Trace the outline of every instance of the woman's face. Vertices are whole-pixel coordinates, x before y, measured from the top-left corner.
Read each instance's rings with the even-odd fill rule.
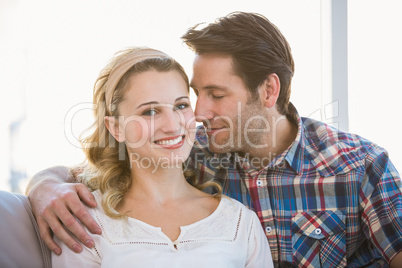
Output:
[[[195,120],[189,97],[187,86],[179,72],[174,70],[170,71],[162,72],[151,70],[141,73],[132,75],[128,81],[129,87],[124,97],[118,108],[120,114],[118,127],[120,135],[120,142],[124,140],[131,160],[132,167],[146,168],[150,167],[154,168],[167,167],[174,165],[179,165],[187,159],[194,142],[195,134]]]

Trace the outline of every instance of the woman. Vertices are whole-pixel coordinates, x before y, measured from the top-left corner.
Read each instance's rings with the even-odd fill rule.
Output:
[[[94,87],[95,120],[94,131],[83,143],[88,162],[87,168],[83,173],[82,180],[93,192],[99,207],[89,211],[102,228],[102,235],[92,235],[95,242],[94,248],[85,248],[80,255],[67,250],[59,256],[52,254],[53,267],[124,267],[272,267],[272,261],[268,244],[256,214],[237,201],[221,196],[221,187],[213,181],[203,185],[190,184],[183,173],[182,164],[188,157],[194,141],[195,133],[194,115],[190,104],[188,79],[182,67],[174,60],[162,52],[147,48],[131,48],[118,53],[102,71]],[[218,194],[208,195],[201,190],[206,187],[215,187]]]

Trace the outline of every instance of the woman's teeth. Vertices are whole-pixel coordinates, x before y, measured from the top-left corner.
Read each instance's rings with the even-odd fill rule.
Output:
[[[178,143],[182,141],[183,137],[181,136],[178,137],[178,138],[171,140],[166,140],[158,141],[154,142],[157,144],[164,145],[173,145]]]

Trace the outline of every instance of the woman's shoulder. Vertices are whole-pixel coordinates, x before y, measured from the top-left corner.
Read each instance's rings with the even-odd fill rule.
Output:
[[[97,204],[99,205],[101,201],[102,197],[102,195],[100,191],[101,190],[96,190],[92,192],[93,195]]]
[[[105,214],[105,213],[102,207],[102,193],[98,190],[96,190],[91,193],[93,194],[96,204],[98,205],[94,208],[89,208],[89,213],[93,216],[97,215],[98,214]]]
[[[101,227],[103,229],[102,232],[103,233],[106,231],[115,229],[116,230],[123,228],[122,225],[127,223],[127,220],[123,218],[113,218],[107,215],[102,205],[102,200],[103,196],[101,192],[97,190],[91,193],[95,196],[94,197],[97,204],[98,205],[94,208],[89,208],[89,212],[91,215],[97,222]]]
[[[255,213],[240,202],[227,196],[223,195],[222,196],[218,206],[214,212],[209,217],[211,221],[218,222],[222,222],[227,225],[231,224],[232,225],[236,226],[243,222],[249,218]]]
[[[254,212],[251,210],[242,203],[235,199],[229,197],[225,195],[222,195],[221,202],[223,202],[223,205],[227,207],[231,208],[235,210],[239,210],[249,212]]]
[[[232,218],[235,218],[240,222],[250,223],[255,221],[259,219],[258,218],[257,214],[242,203],[237,200],[224,195],[222,197],[222,201],[220,201],[224,203],[221,205],[225,208],[223,209],[224,213],[224,217],[228,217],[231,215]]]
[[[93,194],[97,203],[97,207],[90,209],[90,213],[100,226],[102,230],[102,237],[111,244],[118,244],[131,243],[141,241],[155,240],[159,239],[159,228],[152,227],[139,221],[138,220],[126,217],[116,218],[109,217],[105,212],[103,208],[101,203],[102,199],[102,193],[98,190],[93,192]]]
[[[222,196],[218,206],[214,212],[208,217],[191,225],[182,227],[182,232],[181,239],[185,241],[216,241],[235,242],[239,240],[239,238],[245,236],[249,231],[251,226],[249,218],[250,218],[249,213],[254,213],[238,201],[223,195]]]

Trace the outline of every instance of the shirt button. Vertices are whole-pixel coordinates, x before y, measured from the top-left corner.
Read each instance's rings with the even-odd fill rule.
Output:
[[[257,186],[260,187],[264,184],[263,183],[261,180],[257,180]]]
[[[272,230],[273,229],[269,226],[268,225],[265,229],[267,233],[270,233]]]
[[[320,230],[322,229],[318,228],[316,229],[315,230],[315,234],[320,235],[322,231]]]

